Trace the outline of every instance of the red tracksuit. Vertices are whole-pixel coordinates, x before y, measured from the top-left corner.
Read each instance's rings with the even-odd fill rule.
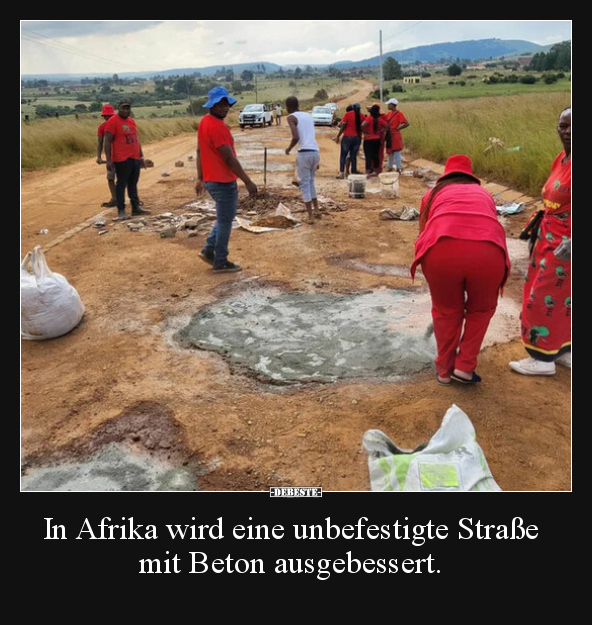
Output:
[[[411,269],[412,278],[419,263],[430,289],[434,330],[438,353],[434,363],[439,377],[449,377],[455,369],[469,373],[475,370],[480,349],[490,321],[496,309],[498,297],[510,271],[510,262],[504,230],[498,219],[495,203],[490,193],[478,184],[452,184],[440,188],[432,201],[426,223],[415,244],[415,254]],[[422,199],[420,213],[424,210],[430,191]]]

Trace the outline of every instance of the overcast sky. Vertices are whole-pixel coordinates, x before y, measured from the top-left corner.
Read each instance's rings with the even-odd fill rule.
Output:
[[[545,45],[571,39],[571,21],[513,21],[469,20],[446,21],[405,20],[401,21],[347,20],[302,21],[298,20],[112,21],[21,21],[21,74],[88,73],[118,73],[188,68],[251,62],[270,62],[282,65],[329,64],[344,60],[359,61],[380,54],[380,33],[382,33],[382,52],[405,49],[422,45],[484,38],[519,39]]]

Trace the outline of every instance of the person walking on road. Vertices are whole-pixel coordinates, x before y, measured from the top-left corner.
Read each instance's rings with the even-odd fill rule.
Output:
[[[553,160],[550,174],[542,189],[543,209],[534,214],[519,237],[530,240],[530,258],[524,283],[521,316],[521,338],[528,357],[508,364],[512,370],[524,375],[555,375],[557,363],[571,369],[571,123],[571,106],[562,111],[558,119],[557,132],[564,149]]]
[[[97,129],[97,156],[96,160],[97,164],[106,164],[108,160],[104,160],[102,157],[104,146],[105,124],[115,113],[114,107],[110,104],[102,105],[101,116],[103,120],[99,125]],[[106,168],[106,175],[110,196],[110,200],[101,204],[101,207],[108,208],[117,206],[115,178],[115,172]]]
[[[275,107],[275,117],[276,125],[281,125],[282,109],[280,103],[277,103]]]
[[[150,211],[142,208],[138,195],[138,183],[141,169],[145,167],[143,152],[135,121],[131,116],[131,100],[123,99],[117,103],[118,112],[105,123],[105,153],[107,161],[107,170],[116,173],[116,194],[118,213],[117,220],[123,220],[131,218],[125,213],[125,199],[126,189],[131,205],[131,216],[139,216],[151,213]]]
[[[320,213],[315,182],[316,172],[320,163],[320,151],[315,136],[315,127],[311,114],[299,110],[299,102],[297,97],[291,96],[286,99],[286,108],[288,112],[287,121],[291,131],[291,140],[285,151],[288,156],[293,147],[298,146],[296,161],[297,174],[299,185],[308,215],[308,223],[313,224],[316,218],[320,218]]]
[[[224,87],[215,87],[209,91],[208,100],[203,107],[210,110],[200,121],[197,131],[197,177],[195,189],[198,196],[203,193],[204,188],[215,201],[216,211],[216,220],[199,255],[202,260],[211,265],[214,273],[240,272],[243,267],[228,260],[228,249],[233,221],[236,215],[238,206],[238,191],[237,178],[241,179],[245,185],[250,196],[257,195],[257,187],[244,170],[236,155],[233,137],[229,128],[224,121],[230,109],[238,100],[231,97]]]
[[[393,165],[396,165],[396,171],[400,174],[402,170],[401,153],[403,146],[403,141],[401,131],[410,125],[404,114],[397,107],[399,103],[396,98],[392,98],[387,101],[388,112],[386,115],[386,119],[389,125],[389,129],[386,140],[386,151],[388,155],[388,167],[387,171],[393,171]]]
[[[473,174],[471,160],[466,155],[453,155],[447,159],[443,176],[439,177],[433,189],[425,194],[420,205],[419,234],[415,244],[411,273],[412,279],[419,264],[427,281],[432,302],[433,329],[437,347],[435,362],[438,384],[449,385],[454,381],[464,384],[473,384],[481,381],[481,377],[475,372],[479,352],[491,319],[496,311],[498,298],[510,272],[511,267],[504,228],[499,221],[493,195],[481,186],[480,180]]]

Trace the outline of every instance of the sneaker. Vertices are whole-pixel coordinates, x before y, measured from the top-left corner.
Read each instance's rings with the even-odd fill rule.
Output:
[[[219,266],[213,266],[212,272],[217,273],[223,273],[238,272],[242,271],[242,267],[236,264],[229,261],[226,261],[225,263]]]
[[[571,352],[567,352],[559,356],[555,361],[555,362],[571,369]]]
[[[526,375],[554,375],[556,372],[555,362],[546,362],[529,357],[518,361],[513,361],[509,363],[510,367],[517,372]]]
[[[337,179],[344,179],[345,177],[344,173],[342,173],[344,172],[340,173],[336,176],[334,177]]]
[[[205,262],[213,266],[214,262],[214,252],[210,250],[208,250],[204,248],[199,252],[198,256]]]

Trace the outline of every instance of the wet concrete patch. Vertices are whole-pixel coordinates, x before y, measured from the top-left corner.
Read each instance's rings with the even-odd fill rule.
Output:
[[[383,289],[356,294],[326,294],[287,292],[271,287],[262,287],[248,290],[215,303],[198,311],[187,325],[173,336],[182,346],[214,351],[225,356],[232,365],[263,381],[279,384],[324,383],[356,378],[392,380],[411,375],[431,366],[435,353],[435,342],[425,338],[425,331],[430,321],[430,307],[426,303],[426,293],[419,297],[416,291]]]
[[[77,462],[63,462],[58,465],[44,466],[32,469],[22,477],[21,486],[23,491],[94,491],[109,492],[132,491],[188,491],[197,490],[197,482],[192,472],[180,467],[176,467],[167,462],[161,461],[117,443],[111,443],[85,460]]]
[[[22,464],[21,490],[26,491],[177,491],[197,490],[197,476],[200,471],[198,459],[188,452],[183,441],[183,432],[170,409],[156,402],[140,402],[129,407],[123,412],[99,427],[89,436],[53,450],[49,453],[25,458]]]
[[[404,277],[411,280],[411,274],[408,266],[397,265],[393,264],[382,264],[370,263],[359,257],[346,253],[342,253],[328,258],[329,263],[348,269],[376,275]],[[415,275],[419,278],[423,277],[419,269]]]

